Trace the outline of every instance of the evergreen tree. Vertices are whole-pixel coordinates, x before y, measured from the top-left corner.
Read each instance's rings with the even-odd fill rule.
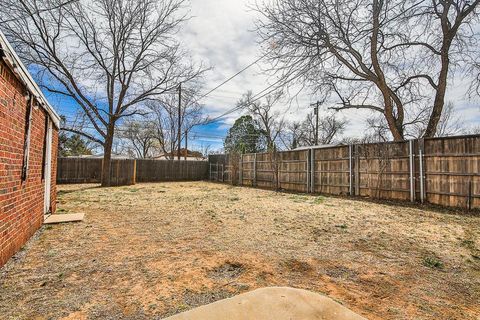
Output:
[[[241,154],[248,153],[254,153],[264,151],[262,144],[262,133],[254,119],[249,115],[245,115],[236,120],[234,124],[230,129],[224,143],[224,148],[226,152],[231,153],[237,153]]]
[[[62,157],[73,156],[88,155],[92,155],[92,149],[87,142],[84,141],[79,134],[68,135],[63,132],[59,136],[59,156]]]

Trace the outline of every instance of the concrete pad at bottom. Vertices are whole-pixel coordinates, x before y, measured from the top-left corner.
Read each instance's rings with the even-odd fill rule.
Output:
[[[329,298],[309,291],[297,289],[281,287],[272,287],[270,288],[263,288],[204,306],[167,318],[169,320],[251,320],[255,319],[262,320],[314,320],[318,319],[327,320],[364,320],[366,319]]]
[[[55,224],[59,223],[76,222],[82,221],[84,218],[84,213],[77,213],[73,214],[54,214],[50,215],[46,220],[45,218],[44,224]]]

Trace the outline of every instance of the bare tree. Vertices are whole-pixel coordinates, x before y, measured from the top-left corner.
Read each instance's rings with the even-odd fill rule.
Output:
[[[67,0],[63,1],[50,1],[50,2],[52,6],[50,7],[46,6],[42,7],[37,7],[35,12],[34,13],[36,14],[55,10],[68,5],[79,0]],[[20,17],[27,17],[32,14],[31,13],[25,12],[23,16],[19,16],[7,18],[6,20],[0,21],[0,23],[4,23],[11,22],[18,19]],[[24,0],[17,0],[20,4],[26,5],[26,1]],[[5,0],[7,5],[11,4],[11,0]]]
[[[437,130],[435,136],[440,137],[452,136],[464,134],[468,131],[464,124],[463,120],[456,112],[454,104],[450,101],[446,103],[446,104],[439,121],[437,126]],[[418,127],[418,132],[417,137],[422,136],[428,125],[427,121],[422,125]]]
[[[435,136],[440,137],[450,136],[464,134],[468,131],[464,125],[461,117],[455,112],[455,108],[452,102],[450,100],[446,105],[439,120]],[[390,140],[391,136],[388,126],[384,118],[380,116],[368,118],[367,121],[367,131],[363,138],[368,137],[368,142],[384,142]],[[416,139],[421,138],[424,134],[428,125],[431,108],[425,107],[419,110],[415,119],[404,125],[405,127],[409,126],[409,130],[405,130],[405,138]]]
[[[432,105],[424,135],[430,137],[435,135],[445,103],[445,95],[449,77],[459,68],[454,68],[467,56],[462,53],[478,51],[478,34],[471,28],[478,19],[479,0],[433,0],[429,1],[399,0],[318,0],[266,0],[265,4],[256,6],[266,19],[259,20],[258,29],[264,43],[273,45],[268,47],[273,70],[286,81],[296,80],[309,83],[314,90],[327,94],[333,93],[341,103],[334,110],[363,109],[382,114],[394,139],[402,141],[405,137],[405,124],[414,121],[423,110],[418,106]]]
[[[210,153],[211,148],[211,144],[206,144],[202,143],[199,148],[199,152],[205,157],[209,157],[208,156]]]
[[[476,126],[476,127],[471,128],[467,130],[466,134],[479,135],[480,135],[480,126]]]
[[[178,94],[174,93],[161,96],[157,100],[148,102],[146,107],[151,111],[150,119],[155,124],[156,138],[160,148],[167,157],[173,160],[175,152],[183,140],[188,139],[188,135],[194,127],[203,123],[205,119],[203,115],[203,106],[197,102],[200,88],[197,84],[192,87],[183,89],[182,98],[182,106],[179,116],[178,98]],[[180,132],[181,130],[180,141],[178,138],[178,124],[180,116]]]
[[[344,119],[338,119],[334,113],[330,113],[320,117],[319,121],[318,132],[318,140],[319,144],[330,144],[340,135],[344,132],[346,127],[349,122]],[[315,145],[315,138],[316,122],[314,114],[312,113],[307,115],[307,119],[303,122],[302,127],[305,133],[303,136],[304,140],[302,141],[302,145],[309,146]]]
[[[157,144],[156,135],[156,128],[154,123],[150,121],[143,121],[140,119],[133,119],[133,118],[125,121],[120,127],[118,131],[118,137],[123,143],[127,153],[136,158],[143,159],[152,158],[155,154]]]
[[[264,101],[253,99],[253,93],[249,91],[242,98],[238,103],[238,105],[249,112],[257,123],[264,139],[267,151],[276,151],[278,147],[278,143],[281,135],[285,127],[286,123],[285,119],[278,110],[274,110],[274,108],[280,101],[283,95],[283,93],[279,91],[265,97]]]
[[[296,121],[289,123],[286,127],[285,131],[280,137],[281,140],[283,144],[287,150],[293,150],[301,146],[301,140],[302,142],[305,138],[304,136],[305,132],[302,127],[302,122]]]
[[[140,113],[138,106],[147,101],[172,90],[181,82],[197,77],[202,71],[182,61],[186,54],[180,47],[174,36],[180,25],[187,18],[181,11],[185,0],[80,0],[59,6],[59,0],[5,0],[11,2],[2,8],[2,15],[16,18],[2,26],[21,56],[27,64],[35,66],[44,88],[53,93],[65,96],[73,100],[80,107],[94,132],[68,127],[63,129],[78,133],[103,146],[104,154],[102,177],[102,186],[110,186],[110,162],[116,125],[121,119]]]
[[[292,149],[303,146],[314,146],[315,144],[316,121],[314,113],[309,113],[303,122],[295,122],[288,124],[281,138],[283,143],[288,149]],[[324,145],[333,143],[345,130],[348,123],[345,119],[338,119],[334,113],[330,113],[320,117],[318,131],[318,143]]]

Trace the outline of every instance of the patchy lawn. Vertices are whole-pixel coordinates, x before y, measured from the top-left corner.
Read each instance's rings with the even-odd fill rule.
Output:
[[[0,312],[2,319],[145,319],[160,318],[239,293],[266,286],[291,286],[323,293],[370,319],[475,319],[480,317],[480,218],[349,199],[289,194],[201,182],[179,183],[142,184],[130,187],[101,189],[91,185],[60,186],[59,212],[86,212],[85,222],[44,227],[15,258],[0,271]]]

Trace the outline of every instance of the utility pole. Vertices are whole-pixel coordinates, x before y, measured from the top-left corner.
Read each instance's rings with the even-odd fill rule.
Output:
[[[319,123],[319,113],[320,101],[318,101],[315,103],[310,105],[314,107],[314,115],[316,116],[315,133],[315,146],[319,145],[318,144]]]
[[[178,107],[178,138],[177,136],[178,142],[178,160],[181,160],[181,110],[182,92],[182,84],[180,83],[178,88],[179,94],[178,100],[179,98]]]

